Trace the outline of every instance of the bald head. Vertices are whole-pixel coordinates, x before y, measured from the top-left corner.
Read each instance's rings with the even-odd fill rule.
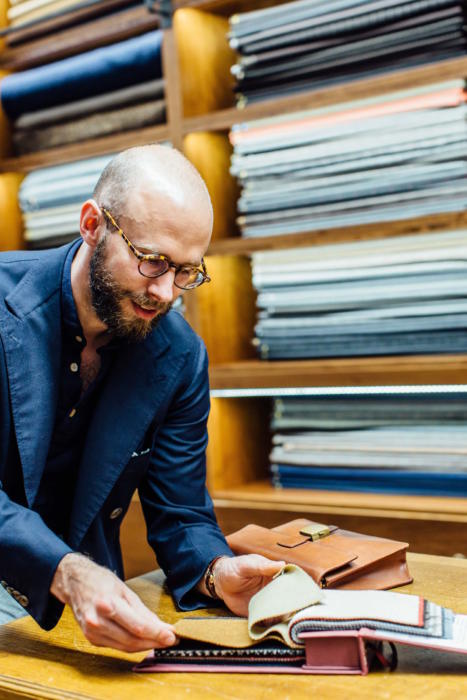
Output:
[[[152,209],[156,217],[169,207],[174,217],[190,213],[212,229],[212,207],[207,187],[196,169],[180,152],[170,146],[154,145],[146,145],[125,150],[112,159],[102,173],[94,191],[94,199],[102,206],[106,206],[117,217],[130,217],[136,224],[145,222],[148,209]]]

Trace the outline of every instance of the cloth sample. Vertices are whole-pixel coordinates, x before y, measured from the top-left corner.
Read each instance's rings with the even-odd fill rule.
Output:
[[[467,238],[465,229],[435,233],[332,245],[252,254],[253,284],[257,291],[258,315],[253,342],[263,359],[313,357],[364,356],[375,354],[403,354],[421,352],[462,352],[466,350],[467,296],[466,272]]]
[[[165,100],[156,100],[102,112],[42,129],[14,131],[13,136],[14,151],[19,155],[86,140],[88,139],[145,127],[163,122],[165,118]]]
[[[467,493],[467,440],[466,417],[467,405],[465,392],[440,394],[376,396],[368,396],[362,395],[351,398],[282,398],[275,401],[271,422],[272,446],[270,457],[272,483],[280,487],[359,491],[390,493],[460,496]]]
[[[238,223],[244,236],[262,236],[313,231],[322,229],[419,217],[441,212],[463,211],[467,207],[466,164],[467,153],[466,94],[464,81],[454,81],[346,104],[246,123],[233,127],[230,138],[234,148],[231,171],[240,181],[242,191],[238,204]]]
[[[19,202],[24,220],[24,238],[29,248],[41,249],[64,244],[77,237],[82,202],[91,197],[100,174],[112,156],[108,155],[36,170],[28,174],[24,179],[18,195]]]
[[[28,0],[10,8],[7,13],[10,25],[12,26],[40,19],[56,12],[69,9],[75,9],[81,5],[85,4],[85,0]]]
[[[36,129],[66,122],[70,120],[116,108],[140,103],[151,100],[159,100],[164,98],[164,79],[155,80],[133,85],[122,89],[100,94],[93,97],[63,104],[44,110],[40,110],[22,115],[14,123],[15,131]]]
[[[14,120],[22,114],[101,94],[103,89],[108,92],[153,79],[161,76],[161,53],[162,31],[152,31],[136,37],[46,65],[8,76],[1,83],[1,99],[4,110],[10,119]]]
[[[237,80],[236,91],[239,105],[266,99],[272,99],[301,91],[327,87],[348,81],[465,55],[467,45],[464,30],[464,4],[458,0],[338,0],[327,3],[300,0],[295,2],[235,15],[230,20],[230,44],[239,54],[238,62],[231,69]]]

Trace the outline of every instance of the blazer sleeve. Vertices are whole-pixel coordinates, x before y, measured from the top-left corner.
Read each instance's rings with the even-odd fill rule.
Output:
[[[22,480],[17,453],[11,448],[14,442],[11,438],[12,427],[9,409],[8,390],[4,360],[0,345],[0,581],[3,588],[9,592],[44,629],[50,629],[56,625],[62,613],[64,605],[49,592],[52,579],[60,560],[72,550],[47,527],[39,515],[20,503],[18,483]]]
[[[169,586],[180,609],[189,610],[212,605],[212,601],[198,592],[196,587],[212,559],[221,555],[233,556],[216,521],[212,502],[206,488],[206,470],[205,453],[207,442],[207,421],[210,404],[207,354],[203,343],[197,337],[197,348],[185,368],[185,379],[169,410],[164,423],[157,433],[151,454],[150,465],[146,478],[139,488],[140,497],[147,525],[148,541],[155,551],[159,564],[166,574]]]

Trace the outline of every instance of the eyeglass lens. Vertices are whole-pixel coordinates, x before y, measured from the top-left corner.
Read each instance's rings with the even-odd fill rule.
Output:
[[[176,270],[174,281],[177,286],[188,289],[198,286],[203,281],[203,277],[199,270],[191,267],[187,267]],[[168,271],[170,264],[167,260],[159,259],[161,260],[141,260],[139,267],[140,272],[143,276],[150,277],[157,277],[162,275]]]

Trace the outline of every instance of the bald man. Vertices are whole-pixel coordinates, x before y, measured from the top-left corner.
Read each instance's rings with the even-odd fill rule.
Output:
[[[93,643],[133,652],[171,645],[176,641],[172,627],[150,612],[124,583],[119,538],[120,524],[137,487],[147,524],[147,534],[179,607],[185,611],[213,604],[213,598],[221,600],[235,613],[245,616],[249,600],[282,566],[256,555],[234,558],[217,524],[205,485],[206,422],[210,406],[205,346],[171,305],[179,296],[210,280],[204,261],[212,229],[212,209],[206,186],[192,165],[176,150],[159,145],[127,150],[113,159],[102,173],[92,197],[81,206],[80,238],[67,246],[48,251],[0,254],[0,579],[0,622],[28,613],[46,630],[56,625],[65,604],[69,604],[86,637]]]

